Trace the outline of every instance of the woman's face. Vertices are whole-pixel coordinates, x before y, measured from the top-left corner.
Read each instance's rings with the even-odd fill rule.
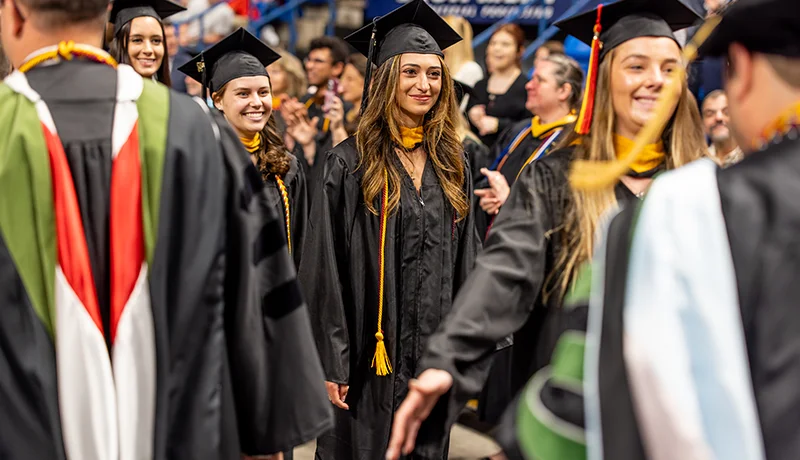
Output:
[[[615,49],[611,69],[610,81],[612,102],[616,120],[615,132],[632,140],[652,116],[658,99],[667,83],[674,77],[681,61],[681,51],[676,42],[668,37],[641,37],[627,41]],[[677,105],[677,98],[671,109],[673,113]]]
[[[352,64],[347,64],[345,67],[342,75],[340,89],[342,98],[344,101],[356,104],[360,103],[362,97],[364,82],[364,78]]]
[[[568,87],[564,85],[559,86],[556,74],[557,68],[557,64],[549,61],[541,61],[536,66],[532,77],[525,86],[527,93],[526,109],[536,115],[542,116],[549,115],[568,99],[569,95]]]
[[[517,44],[512,35],[504,31],[494,33],[490,40],[487,49],[487,61],[490,61],[493,71],[497,71],[504,70],[517,65],[517,61],[519,53],[519,49]]]
[[[443,75],[443,64],[438,56],[431,54],[417,54],[407,53],[400,56],[400,73],[396,90],[396,97],[397,103],[402,112],[415,127],[421,125],[425,115],[430,111],[437,101],[441,92]]]
[[[161,23],[156,19],[152,17],[137,17],[132,20],[130,24],[130,33],[128,41],[128,55],[131,64],[135,71],[145,78],[151,78],[161,67],[165,55],[164,38]]]
[[[216,108],[223,112],[226,119],[241,137],[251,137],[264,129],[272,112],[272,97],[269,77],[263,76],[253,76],[249,77],[243,77],[233,80],[227,84],[222,97],[218,97],[216,92],[213,96]]]
[[[288,77],[287,73],[279,63],[275,62],[266,67],[270,76],[269,78],[272,85],[272,91],[274,96],[279,96],[288,92],[289,88]]]

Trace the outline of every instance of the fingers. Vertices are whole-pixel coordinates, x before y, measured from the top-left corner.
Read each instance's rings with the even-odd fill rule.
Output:
[[[475,195],[482,198],[485,197],[491,197],[495,194],[494,193],[492,189],[476,189],[474,192]]]
[[[413,419],[407,431],[406,441],[403,446],[403,455],[410,455],[413,451],[415,446],[416,440],[420,427],[423,421],[419,419]]]
[[[340,395],[340,385],[332,382],[326,382],[325,384],[329,399],[331,403],[340,408],[345,410],[349,410],[349,405],[345,404]]]
[[[418,392],[411,390],[395,414],[390,440],[386,455],[386,460],[398,460],[402,451],[405,451],[407,445],[408,431],[412,423],[414,416],[422,402],[421,396]]]
[[[348,393],[349,391],[349,386],[345,385],[340,385],[339,388],[339,393],[340,399],[341,401],[345,401]]]

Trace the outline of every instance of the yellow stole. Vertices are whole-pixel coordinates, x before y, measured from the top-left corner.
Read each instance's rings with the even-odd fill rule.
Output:
[[[409,128],[401,126],[400,129],[402,145],[406,150],[410,150],[422,143],[423,139],[423,127]]]
[[[256,135],[251,139],[247,139],[240,136],[240,140],[246,149],[249,153],[253,154],[257,152],[261,146],[261,137],[260,133],[256,133]]]
[[[531,124],[531,133],[534,138],[539,138],[553,129],[559,127],[572,123],[576,120],[576,116],[572,113],[556,121],[542,125],[538,116],[533,116]]]
[[[663,142],[660,141],[656,143],[647,145],[637,159],[631,166],[631,170],[638,174],[644,173],[655,169],[660,166],[665,162],[666,158]],[[614,134],[614,140],[615,154],[618,159],[625,158],[634,146],[634,142],[620,135]]]

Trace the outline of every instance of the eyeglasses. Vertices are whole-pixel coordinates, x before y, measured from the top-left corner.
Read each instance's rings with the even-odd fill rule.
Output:
[[[304,59],[304,63],[309,64],[307,63],[320,64],[332,64],[332,62],[330,61],[325,60],[317,58],[313,59],[307,57]]]

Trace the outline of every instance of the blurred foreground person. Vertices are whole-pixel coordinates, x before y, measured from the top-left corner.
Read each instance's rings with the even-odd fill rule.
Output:
[[[593,298],[604,299],[602,305],[592,305],[589,332],[596,346],[587,355],[587,425],[603,428],[588,439],[603,442],[590,446],[590,453],[603,451],[605,458],[640,459],[694,458],[787,460],[797,458],[800,446],[800,322],[796,301],[800,296],[800,255],[797,251],[800,226],[800,62],[800,11],[793,0],[739,0],[722,13],[721,23],[699,50],[703,56],[728,58],[725,82],[732,132],[747,156],[739,163],[724,170],[708,159],[658,178],[640,209],[625,210],[612,221],[604,251],[605,281]],[[618,447],[638,444],[643,447],[637,455],[622,455]]]
[[[179,459],[238,460],[242,456],[264,456],[287,450],[297,435],[298,426],[286,422],[287,415],[325,428],[329,422],[322,385],[302,394],[296,382],[322,378],[308,321],[282,231],[283,221],[266,203],[263,181],[224,118],[210,115],[207,106],[142,77],[101,50],[108,0],[4,0],[2,4],[2,44],[17,70],[0,88],[0,187],[4,190],[0,216],[0,427],[0,458],[11,459]]]

